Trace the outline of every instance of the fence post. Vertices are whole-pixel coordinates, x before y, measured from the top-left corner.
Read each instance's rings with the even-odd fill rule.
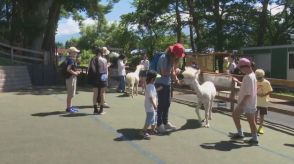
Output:
[[[49,63],[49,58],[50,60],[49,56],[50,54],[46,51],[44,51],[44,61],[43,59],[44,65],[48,65]]]
[[[11,49],[11,62],[14,63],[14,51],[12,46]]]

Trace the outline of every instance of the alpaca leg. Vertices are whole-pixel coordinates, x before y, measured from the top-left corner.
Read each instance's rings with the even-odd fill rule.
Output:
[[[131,97],[133,98],[134,85],[132,85],[131,88]]]
[[[198,103],[195,108],[195,111],[197,115],[199,123],[200,122],[202,121],[199,110],[201,106],[202,105]]]
[[[137,82],[136,85],[136,97],[138,94],[138,86],[139,82]]]
[[[204,127],[208,128],[209,126],[208,116],[209,114],[209,106],[210,108],[209,102],[204,104],[205,112],[205,123]]]
[[[209,114],[208,119],[211,120],[212,118],[212,111],[213,99],[210,101],[209,108]]]

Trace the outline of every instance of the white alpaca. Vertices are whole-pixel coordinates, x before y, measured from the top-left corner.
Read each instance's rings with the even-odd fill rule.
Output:
[[[201,104],[203,104],[205,109],[205,120],[204,118],[205,123],[204,127],[208,127],[207,128],[210,126],[208,120],[211,120],[211,116],[212,108],[213,101],[216,95],[216,90],[215,86],[212,82],[208,81],[204,82],[201,86],[198,81],[198,77],[200,73],[200,69],[198,70],[191,67],[186,67],[184,72],[182,73],[183,77],[182,82],[187,85],[188,85],[193,89],[194,89],[196,93],[198,98],[198,102],[196,106],[195,111],[199,119],[199,121],[201,121],[200,112],[199,114],[199,109],[201,106]]]
[[[145,67],[142,65],[137,65],[136,68],[135,72],[131,72],[126,75],[126,84],[128,88],[128,89],[130,92],[132,98],[133,98],[134,86],[136,90],[135,92],[137,96],[138,95],[138,91],[139,79],[139,72]]]

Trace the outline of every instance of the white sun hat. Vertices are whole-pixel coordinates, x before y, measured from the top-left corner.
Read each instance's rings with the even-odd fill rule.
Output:
[[[81,51],[79,50],[75,47],[70,47],[69,50],[70,52],[74,52],[79,53]]]
[[[103,55],[109,55],[110,51],[106,48],[108,47],[102,47],[103,53]]]

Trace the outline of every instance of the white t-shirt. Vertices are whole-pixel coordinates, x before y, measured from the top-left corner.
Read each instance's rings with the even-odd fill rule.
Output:
[[[126,74],[125,65],[123,61],[124,60],[120,60],[120,58],[117,63],[118,63],[118,75],[121,76],[125,76]]]
[[[146,113],[147,112],[153,112],[154,110],[154,108],[150,99],[152,96],[155,99],[156,107],[158,103],[157,100],[158,102],[157,97],[157,92],[155,87],[154,84],[147,84],[145,92],[145,100],[144,105]]]
[[[149,70],[149,60],[141,60],[140,64],[144,66],[144,70]]]
[[[234,73],[234,71],[236,68],[237,67],[235,62],[233,62],[229,64],[229,69],[228,67],[229,73],[233,74],[231,73]]]
[[[240,103],[243,98],[247,95],[250,95],[250,98],[245,102],[243,108],[244,106],[244,111],[248,110],[256,110],[257,102],[257,81],[254,72],[253,72],[249,74],[244,76],[242,81],[242,85],[241,85],[238,97],[238,104]]]

